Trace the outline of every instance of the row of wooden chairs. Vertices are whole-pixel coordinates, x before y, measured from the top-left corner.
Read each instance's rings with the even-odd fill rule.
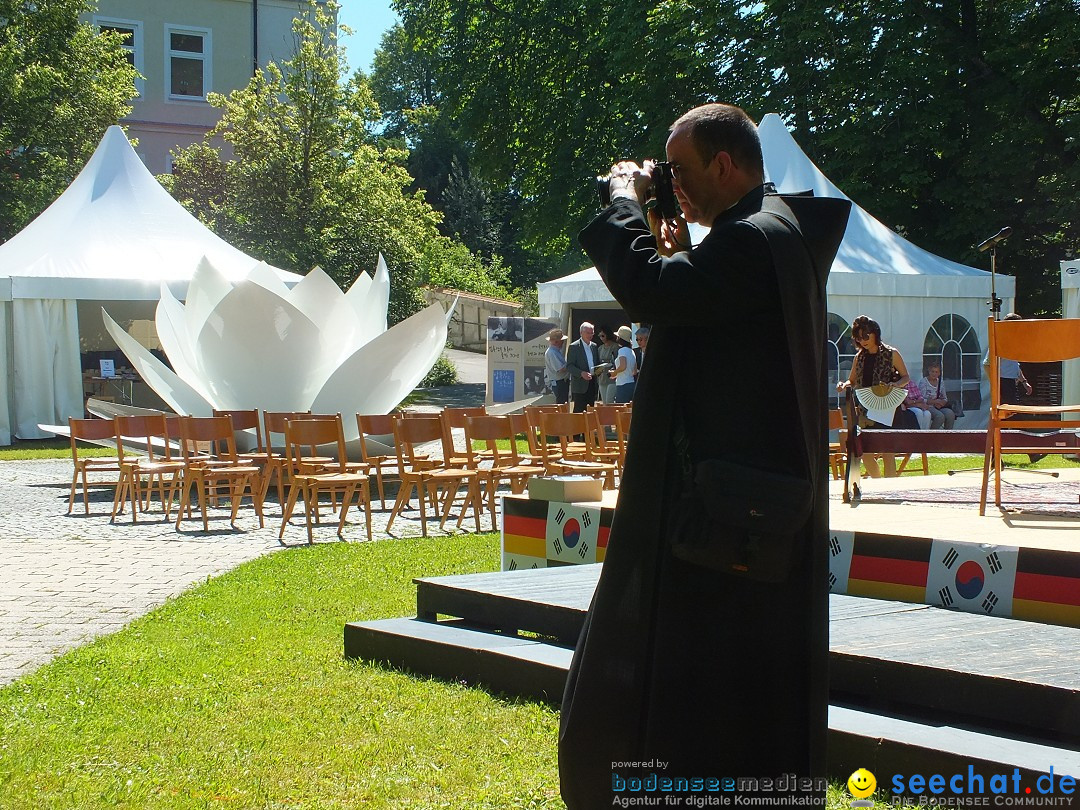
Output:
[[[412,492],[417,492],[422,532],[426,537],[428,503],[445,524],[462,486],[467,492],[457,523],[459,529],[471,506],[479,532],[479,512],[485,500],[495,523],[496,490],[503,484],[519,494],[533,475],[576,473],[601,477],[610,489],[622,468],[631,412],[627,406],[600,406],[583,414],[570,414],[561,406],[540,406],[512,416],[489,416],[483,408],[447,408],[437,414],[356,415],[362,458],[359,463],[348,462],[340,415],[283,412],[215,411],[215,417],[199,418],[166,415],[69,420],[74,467],[68,511],[72,511],[80,478],[86,513],[91,472],[116,474],[112,520],[129,504],[134,522],[156,492],[168,520],[178,494],[177,529],[197,505],[208,530],[208,502],[218,496],[231,498],[233,526],[241,500],[249,496],[263,526],[263,505],[273,478],[282,512],[281,537],[302,495],[310,542],[314,525],[319,523],[319,495],[329,494],[332,507],[338,511],[338,534],[342,534],[346,512],[354,499],[365,514],[369,539],[371,535],[371,498],[369,478],[374,476],[384,510],[387,479],[398,478],[400,485],[387,527],[411,504]],[[77,442],[110,440],[118,445],[117,459],[80,456]],[[254,447],[238,452],[234,437],[240,429],[250,433]],[[457,428],[465,432],[464,452],[456,447],[452,432]],[[393,435],[393,448],[379,453],[376,441]],[[146,448],[146,456],[131,455],[132,441]],[[441,460],[434,459],[430,444],[441,444]],[[519,452],[517,438],[526,438],[527,452]],[[281,451],[274,447],[275,436],[284,437]],[[606,427],[614,430],[615,438],[606,436]]]

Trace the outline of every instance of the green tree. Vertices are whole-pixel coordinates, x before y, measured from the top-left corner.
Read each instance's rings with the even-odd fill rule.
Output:
[[[62,192],[89,158],[106,129],[132,110],[128,103],[135,95],[136,71],[127,60],[118,33],[99,33],[78,18],[94,8],[88,0],[38,0],[32,3],[19,0],[0,0],[0,125],[0,242],[13,236]]]
[[[522,208],[515,217],[525,246],[552,253],[572,250],[570,237],[596,209],[589,179],[616,159],[661,154],[667,125],[690,105],[716,100],[737,102],[757,118],[768,112],[781,113],[810,157],[861,205],[926,248],[960,261],[981,262],[971,246],[1005,223],[1016,228],[1004,264],[1019,279],[1020,307],[1027,312],[1053,311],[1058,306],[1057,260],[1080,250],[1077,216],[1080,85],[1080,8],[1074,0],[882,0],[759,0],[668,0],[655,4],[620,0],[395,0],[407,45],[422,56],[443,116],[454,121],[474,174],[519,196]]]
[[[413,181],[404,166],[408,153],[391,145],[377,145],[370,131],[380,115],[369,86],[361,73],[344,82],[345,61],[337,48],[334,21],[321,7],[313,7],[309,15],[294,21],[295,53],[280,65],[272,63],[253,77],[248,86],[225,97],[211,93],[209,101],[224,110],[219,124],[207,137],[219,135],[232,146],[234,160],[227,162],[207,143],[177,152],[173,179],[162,179],[176,197],[237,246],[277,266],[304,272],[318,264],[344,287],[362,270],[373,269],[380,251],[385,257],[391,272],[391,321],[401,320],[423,304],[417,287],[424,283],[445,283],[447,279],[489,294],[506,294],[499,263],[489,265],[438,233],[439,215],[425,202],[423,194],[407,192]]]

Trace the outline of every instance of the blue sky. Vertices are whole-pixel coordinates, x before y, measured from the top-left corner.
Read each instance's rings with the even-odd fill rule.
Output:
[[[384,32],[397,22],[397,14],[392,10],[390,0],[339,0],[341,7],[339,14],[339,22],[353,29],[354,35],[340,39],[340,43],[346,47],[346,54],[350,68],[350,74],[360,67],[370,73],[371,62]]]

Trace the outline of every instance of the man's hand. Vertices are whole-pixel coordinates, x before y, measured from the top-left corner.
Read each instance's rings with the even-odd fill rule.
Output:
[[[609,185],[610,196],[613,201],[617,199],[636,199],[640,204],[644,204],[646,191],[652,184],[651,174],[652,162],[647,160],[644,168],[632,161],[622,161],[612,166],[610,174]]]
[[[662,256],[669,257],[679,252],[689,250],[691,243],[690,234],[686,220],[681,217],[671,220],[664,220],[660,217],[655,208],[648,212],[649,224],[657,243],[657,250]]]
[[[581,371],[581,377],[583,380],[590,381],[593,379],[592,373],[588,371]]]

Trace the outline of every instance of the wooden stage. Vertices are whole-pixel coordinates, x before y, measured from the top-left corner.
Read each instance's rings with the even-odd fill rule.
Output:
[[[875,773],[966,773],[968,766],[988,775],[1020,771],[1026,781],[1048,771],[1080,777],[1080,627],[1023,620],[992,612],[964,612],[931,605],[851,594],[852,577],[847,592],[830,595],[830,773],[842,779],[861,766]],[[398,665],[421,674],[467,681],[496,691],[559,703],[574,644],[602,566],[597,563],[417,580],[417,617],[347,624],[344,630],[345,656]],[[863,502],[852,508],[835,499],[831,503],[832,531],[874,538],[865,548],[891,549],[892,559],[905,560],[904,545],[917,548],[929,541],[1054,553],[1055,564],[1076,567],[1075,583],[1032,579],[1029,585],[1051,582],[1064,589],[1057,599],[1069,599],[1080,578],[1080,519],[1007,513],[979,518],[977,503],[949,505],[874,504],[874,494],[896,487],[946,486],[956,478],[907,478],[868,481]],[[870,564],[854,553],[851,571],[873,570]],[[1069,473],[1080,492],[1080,472]]]

